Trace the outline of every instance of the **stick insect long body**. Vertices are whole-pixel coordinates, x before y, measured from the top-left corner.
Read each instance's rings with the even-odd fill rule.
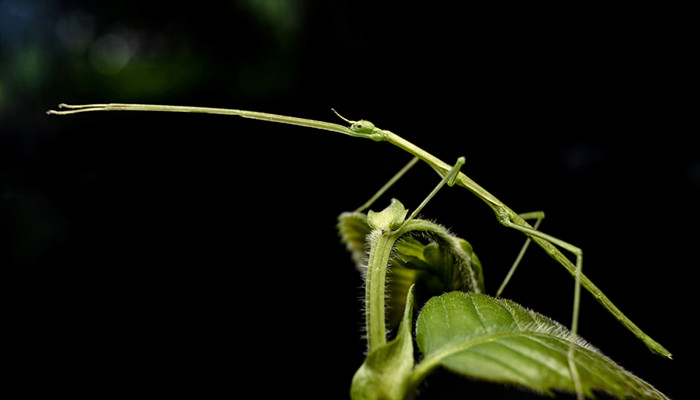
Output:
[[[560,264],[566,268],[575,278],[574,302],[571,331],[573,336],[577,333],[580,291],[581,286],[591,293],[597,301],[638,338],[647,345],[650,351],[671,359],[671,353],[645,333],[616,307],[601,290],[582,273],[582,249],[540,231],[529,224],[525,219],[537,219],[537,225],[543,217],[542,213],[518,214],[497,198],[479,185],[462,172],[458,172],[452,183],[464,187],[487,204],[494,212],[501,225],[520,231],[528,237],[528,242],[533,241],[543,249]],[[314,120],[259,112],[218,108],[113,103],[109,104],[70,105],[61,104],[61,111],[51,111],[47,113],[62,115],[93,111],[153,111],[199,113],[240,116],[246,118],[295,125],[340,133],[350,136],[388,142],[400,148],[426,163],[444,177],[451,171],[455,172],[453,167],[412,143],[390,131],[377,128],[369,121],[351,121],[341,117],[349,126]],[[569,251],[577,257],[575,265],[565,256],[559,248]],[[577,375],[571,359],[570,361],[572,375]],[[572,348],[569,355],[573,354]]]

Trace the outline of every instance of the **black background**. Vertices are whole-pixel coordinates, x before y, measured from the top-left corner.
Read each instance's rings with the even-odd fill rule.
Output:
[[[6,330],[15,334],[6,344],[20,355],[13,364],[17,382],[28,395],[54,393],[93,398],[111,394],[186,395],[199,398],[213,394],[347,398],[351,376],[363,360],[360,302],[362,282],[335,233],[336,216],[361,204],[411,157],[391,146],[321,131],[218,116],[142,113],[98,113],[56,118],[43,112],[59,103],[140,102],[249,109],[337,122],[331,106],[350,119],[367,119],[412,141],[447,162],[466,156],[465,173],[518,212],[545,210],[542,230],[585,249],[584,272],[638,325],[674,353],[673,362],[654,355],[584,293],[580,334],[613,359],[675,399],[686,397],[694,354],[695,281],[700,164],[692,99],[697,91],[691,56],[698,49],[691,39],[691,11],[683,3],[651,1],[409,3],[361,1],[241,1],[188,3],[137,1],[0,1],[0,6],[0,262],[11,275]],[[422,212],[470,241],[484,264],[487,290],[493,295],[518,252],[524,237],[499,225],[488,207],[462,188],[442,191]],[[504,296],[569,325],[574,280],[540,250],[533,247]],[[419,398],[540,398],[533,394],[440,373],[429,379]],[[414,208],[439,180],[429,168],[419,165],[388,194]]]

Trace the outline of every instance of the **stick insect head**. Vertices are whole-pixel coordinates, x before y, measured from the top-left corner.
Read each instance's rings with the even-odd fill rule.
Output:
[[[382,141],[384,138],[384,136],[381,129],[377,128],[372,122],[366,120],[362,120],[356,121],[349,120],[340,115],[336,110],[332,109],[333,112],[340,118],[346,122],[350,124],[349,129],[354,132],[358,136],[363,137],[370,138],[376,141]]]

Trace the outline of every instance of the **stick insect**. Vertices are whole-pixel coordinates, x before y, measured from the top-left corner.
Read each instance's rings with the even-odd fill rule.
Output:
[[[583,252],[580,248],[562,240],[542,232],[537,228],[544,217],[543,212],[517,213],[462,172],[455,173],[455,168],[393,132],[378,128],[371,122],[364,120],[354,121],[346,119],[336,113],[349,126],[314,120],[260,112],[218,108],[178,106],[110,103],[112,104],[60,105],[60,110],[50,110],[47,114],[62,115],[96,111],[149,111],[199,113],[240,116],[246,118],[293,125],[335,132],[354,137],[388,142],[413,155],[414,159],[389,182],[366,204],[360,208],[365,208],[406,172],[412,166],[419,160],[426,163],[445,179],[449,176],[450,182],[465,188],[484,202],[493,210],[499,223],[507,227],[520,231],[527,237],[526,242],[498,292],[499,296],[519,263],[529,244],[533,241],[565,268],[575,277],[575,284],[571,328],[572,338],[577,335],[581,287],[590,292],[596,300],[622,324],[643,342],[654,353],[671,359],[671,353],[645,333],[616,307],[601,290],[582,273]],[[577,393],[579,398],[583,398],[576,368],[573,362],[574,348],[572,340],[568,356],[571,373],[577,383]],[[575,263],[563,254],[562,249],[575,255]],[[531,226],[526,220],[535,220]]]

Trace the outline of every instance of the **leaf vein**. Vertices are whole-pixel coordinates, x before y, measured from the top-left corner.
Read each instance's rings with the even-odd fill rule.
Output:
[[[491,331],[487,328],[486,321],[486,320],[484,316],[480,310],[478,306],[474,300],[471,296],[466,297],[469,299],[475,312],[479,319],[479,323],[481,324],[483,330],[487,332]]]

